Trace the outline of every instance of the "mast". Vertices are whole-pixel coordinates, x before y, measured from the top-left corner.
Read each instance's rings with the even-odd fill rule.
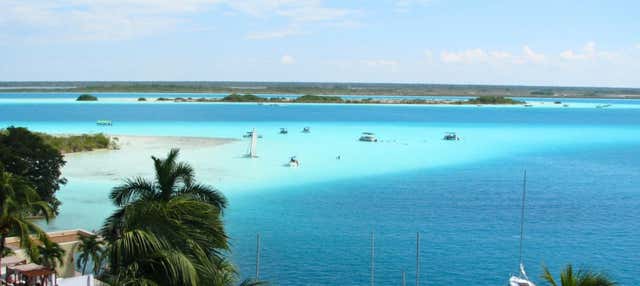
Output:
[[[375,284],[374,280],[375,270],[375,239],[374,232],[371,232],[371,267],[370,272],[371,270],[370,276],[370,280],[371,286],[374,286]]]
[[[419,285],[420,271],[420,232],[417,232],[416,235],[416,276],[415,285],[417,286]]]
[[[255,127],[251,132],[251,143],[250,148],[249,157],[253,158],[257,157],[256,151],[257,137],[257,133]]]
[[[525,205],[526,193],[527,173],[524,169],[523,186],[522,196],[521,217],[520,231],[519,252],[519,256],[520,268],[522,273],[526,278],[526,273],[524,273],[523,258],[522,254],[523,250],[524,225]]]

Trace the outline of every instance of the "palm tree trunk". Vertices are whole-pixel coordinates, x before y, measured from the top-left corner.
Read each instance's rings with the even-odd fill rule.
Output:
[[[88,262],[86,259],[83,264],[82,271],[82,276],[86,275],[85,274],[86,267]]]
[[[2,266],[2,258],[4,253],[6,241],[6,237],[4,234],[0,234],[0,269]],[[1,268],[0,270],[0,274],[2,272]]]

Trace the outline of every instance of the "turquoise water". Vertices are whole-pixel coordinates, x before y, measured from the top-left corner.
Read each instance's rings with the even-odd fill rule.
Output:
[[[254,272],[255,234],[260,232],[263,242],[261,276],[280,285],[361,285],[369,282],[369,232],[376,233],[376,280],[379,285],[399,284],[402,270],[407,272],[408,284],[414,280],[415,232],[422,232],[421,281],[431,285],[469,284],[478,285],[504,285],[510,272],[516,272],[521,175],[524,168],[529,172],[529,187],[525,257],[530,276],[538,277],[542,263],[556,269],[565,263],[591,266],[609,273],[625,285],[638,284],[639,253],[640,178],[640,118],[636,100],[619,100],[609,109],[592,108],[601,101],[573,100],[584,108],[397,106],[300,105],[260,106],[252,104],[142,104],[127,102],[88,104],[65,102],[42,104],[45,99],[33,97],[27,101],[0,102],[0,124],[26,126],[36,130],[59,133],[104,132],[112,134],[220,137],[239,139],[226,145],[183,150],[183,159],[193,163],[201,180],[219,187],[231,199],[226,218],[234,249],[233,256],[245,277]],[[49,225],[49,229],[81,228],[96,229],[113,209],[105,196],[121,177],[145,172],[150,167],[148,155],[163,153],[167,150],[143,149],[131,154],[112,153],[95,157],[72,154],[64,171],[70,182],[58,195],[63,202],[62,215]],[[239,136],[253,127],[264,136],[258,143],[259,160],[242,159],[248,143]],[[374,131],[382,142],[369,144],[356,141],[361,131]],[[439,140],[445,131],[456,131],[463,139],[454,143]],[[301,168],[293,169],[282,166],[292,154],[300,158]],[[113,127],[99,128],[94,123],[101,118],[115,121]],[[289,128],[289,135],[277,135],[279,127]],[[304,126],[312,127],[310,135],[299,132]]]

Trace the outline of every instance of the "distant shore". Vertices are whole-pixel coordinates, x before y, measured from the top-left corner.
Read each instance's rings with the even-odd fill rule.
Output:
[[[526,86],[472,85],[422,84],[359,83],[316,83],[310,82],[298,83],[276,82],[0,82],[0,93],[15,92],[75,92],[79,93],[106,92],[163,93],[217,93],[288,94],[345,95],[368,96],[366,95],[409,96],[467,96],[471,97],[484,96],[563,98],[640,98],[640,88],[584,87]]]

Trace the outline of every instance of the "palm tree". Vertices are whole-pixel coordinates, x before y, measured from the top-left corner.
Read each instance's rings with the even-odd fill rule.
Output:
[[[139,177],[125,180],[123,184],[112,189],[111,199],[118,208],[106,221],[101,234],[109,243],[107,272],[104,276],[114,284],[196,285],[198,281],[196,249],[202,250],[206,257],[220,262],[228,248],[227,238],[222,221],[222,214],[227,202],[223,195],[213,187],[196,183],[193,169],[188,164],[176,161],[179,153],[178,149],[172,149],[164,160],[152,156],[155,172],[155,180],[149,180]],[[134,250],[140,250],[138,255],[130,255]]]
[[[42,214],[47,222],[52,215],[52,211],[49,205],[45,202],[41,201],[36,191],[26,180],[5,171],[0,166],[0,260],[6,249],[6,238],[11,235],[15,235],[19,237],[20,241],[20,247],[28,250],[33,249],[33,244],[30,235],[34,235],[39,240],[43,242],[49,241],[46,233],[29,219],[30,214],[34,212]]]
[[[64,263],[64,258],[65,252],[58,244],[53,242],[49,240],[45,240],[33,250],[32,249],[30,254],[32,261],[36,263],[47,267],[51,269],[55,270],[57,266],[62,266]]]
[[[542,279],[546,281],[549,285],[556,286],[560,285],[562,286],[612,286],[618,284],[606,275],[607,274],[582,269],[574,272],[573,268],[571,264],[568,264],[565,268],[560,274],[560,284],[556,282],[549,270],[545,265],[543,272]]]
[[[197,275],[196,270],[190,260],[181,252],[173,248],[167,241],[157,237],[152,233],[142,230],[131,230],[125,232],[117,239],[110,243],[106,250],[106,256],[109,260],[108,270],[100,277],[111,286],[125,285],[197,285]]]
[[[104,251],[105,244],[103,240],[99,239],[97,235],[93,234],[92,235],[80,237],[80,243],[77,250],[80,252],[77,262],[77,267],[82,269],[82,275],[85,275],[87,265],[91,262],[93,263],[92,269],[94,274],[98,274],[101,265],[102,259],[102,255]]]

